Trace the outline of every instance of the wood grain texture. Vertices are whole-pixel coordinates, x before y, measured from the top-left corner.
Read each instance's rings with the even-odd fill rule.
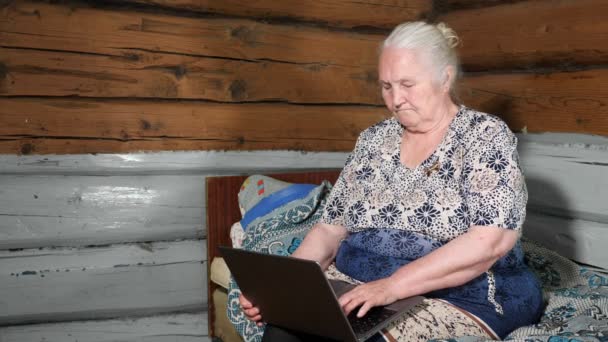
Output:
[[[290,151],[207,151],[173,152],[166,151],[153,153],[101,154],[84,154],[33,156],[0,155],[0,174],[7,175],[23,175],[104,176],[118,176],[181,175],[216,175],[234,173],[271,172],[294,170],[338,168],[343,167],[348,154],[344,152],[312,152]]]
[[[315,63],[354,66],[374,66],[376,62],[376,49],[382,36],[370,34],[356,34],[319,28],[288,25],[271,25],[245,19],[205,18],[193,18],[133,11],[109,10],[21,1],[16,1],[1,9],[0,16],[0,39],[2,46],[67,51],[111,56],[125,60],[134,59],[133,55],[124,50],[164,52],[189,55],[252,60],[267,60],[297,63]]]
[[[31,248],[50,246],[81,246],[142,241],[153,241],[203,238],[205,234],[204,218],[206,210],[204,196],[205,175],[72,176],[56,175],[0,175],[0,249]]]
[[[83,321],[41,324],[20,325],[9,327],[0,327],[0,339],[4,342],[65,342],[69,341],[90,342],[113,342],[117,341],[128,342],[165,342],[169,341],[192,342],[212,342],[208,335],[207,318],[206,310],[194,313],[172,314],[138,318],[132,318],[108,320]]]
[[[41,96],[122,97],[199,99],[226,102],[276,101],[299,103],[382,104],[375,67],[282,63],[267,61],[248,61],[189,56],[141,51],[117,50],[120,54],[129,54],[130,59],[104,55],[67,53],[63,52],[0,48],[0,63],[4,69],[4,77],[0,77],[0,95],[13,96]]]
[[[206,236],[206,219],[205,180],[207,176],[265,173],[291,170],[341,168],[346,158],[346,153],[322,154],[279,151],[274,155],[270,152],[182,153],[172,158],[168,152],[157,155],[139,154],[110,157],[101,155],[95,156],[52,156],[46,160],[31,162],[23,157],[17,166],[13,155],[0,158],[0,164],[9,163],[14,166],[0,174],[0,249],[33,248],[49,246],[82,246],[145,241],[157,241],[202,238]],[[19,167],[23,172],[15,174]]]
[[[608,193],[604,190],[608,188],[608,138],[603,138],[604,143],[593,146],[560,144],[520,143],[526,148],[519,148],[521,165],[525,175],[529,193],[528,208],[550,215],[571,218],[575,218],[604,223],[608,223]]]
[[[0,297],[0,325],[110,318],[126,316],[138,316],[192,310],[200,311],[206,307],[207,301],[206,295],[207,279],[203,270],[206,266],[206,245],[198,240],[182,241],[145,244],[121,245],[81,249],[71,248],[51,248],[10,251],[0,251],[0,264],[3,271],[0,275],[0,293],[6,294]]]
[[[267,0],[250,1],[242,0],[205,0],[201,1],[193,0],[128,0],[124,2],[134,2],[161,6],[165,7],[211,13],[268,19],[275,18],[305,21],[321,22],[331,26],[346,27],[369,26],[373,27],[390,28],[402,22],[420,19],[429,15],[432,9],[432,2],[427,0],[388,0],[374,1],[366,0],[362,1],[330,0],[323,1],[307,0],[302,1],[296,0],[279,1]]]
[[[206,183],[206,197],[208,205],[207,218],[207,260],[211,260],[220,254],[216,247],[223,246],[232,246],[229,235],[231,225],[241,219],[241,214],[238,203],[237,196],[241,185],[248,176],[230,176],[228,177],[208,177]],[[272,178],[292,183],[297,183],[320,184],[324,179],[334,183],[339,175],[340,170],[334,170],[332,171],[323,171],[300,173],[269,174]],[[208,310],[209,318],[210,336],[214,336],[213,330],[215,317],[214,303],[210,301]],[[209,281],[208,290],[208,298],[212,298],[213,291],[219,286]],[[211,270],[208,263],[207,272],[207,277],[210,278],[209,273]]]
[[[362,130],[386,117],[385,109],[365,106],[301,106],[278,104],[218,104],[198,102],[107,101],[0,98],[0,120],[5,124],[0,127],[0,153],[37,154],[62,153],[95,153],[146,150],[227,150],[286,149],[317,151],[342,151],[351,150],[358,135]]]
[[[266,60],[310,64],[374,67],[377,59],[376,50],[384,35],[341,32],[306,26],[267,24],[245,19],[205,18],[192,18],[149,13],[99,9],[18,1],[2,9],[0,20],[0,36],[3,46],[66,51],[105,55],[128,61],[138,57],[127,51],[143,51],[166,52],[189,55],[252,60]],[[459,34],[463,43],[459,51],[466,71],[523,68],[546,66],[602,65],[608,55],[608,45],[605,38],[608,29],[602,17],[608,9],[607,0],[561,0],[557,1],[526,1],[482,8],[448,12],[437,19],[452,26]]]
[[[608,0],[559,0],[557,1],[527,1],[484,8],[449,12],[438,17],[437,21],[444,21],[458,33],[462,42],[459,51],[465,70],[488,70],[504,68],[529,68],[541,66],[603,65],[608,57],[608,24],[605,19],[605,13],[608,13]]]
[[[528,210],[524,227],[524,235],[528,238],[556,252],[565,257],[590,265],[608,269],[608,256],[605,251],[605,247],[608,240],[608,223],[603,223],[578,219],[571,219],[539,213],[532,210]]]
[[[460,85],[460,97],[467,106],[500,116],[505,120],[513,131],[520,131],[525,128],[528,132],[563,132],[608,135],[608,96],[603,85],[608,84],[608,69],[594,69],[583,71],[546,73],[548,74],[523,73],[488,75],[470,75],[464,78]]]

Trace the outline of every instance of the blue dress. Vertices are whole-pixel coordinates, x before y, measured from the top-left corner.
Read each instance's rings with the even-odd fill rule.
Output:
[[[327,201],[321,220],[326,223],[345,226],[350,234],[341,244],[336,259],[336,266],[342,272],[358,280],[366,282],[389,276],[400,267],[429,253],[468,231],[471,226],[492,226],[521,232],[527,199],[527,192],[516,149],[517,139],[504,122],[496,117],[461,106],[441,142],[433,154],[413,170],[400,163],[400,145],[403,128],[395,118],[385,120],[365,130],[360,137]],[[518,327],[534,323],[541,317],[543,306],[542,293],[538,280],[525,264],[521,246],[518,242],[515,247],[483,274],[461,286],[427,293],[426,297],[442,299],[475,315],[502,338]]]

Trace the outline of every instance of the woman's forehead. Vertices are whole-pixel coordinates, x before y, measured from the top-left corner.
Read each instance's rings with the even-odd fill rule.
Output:
[[[430,69],[428,63],[423,63],[420,52],[410,49],[389,47],[384,49],[380,55],[379,64],[379,78],[383,81],[398,81],[404,79],[424,76],[426,74],[430,75]]]

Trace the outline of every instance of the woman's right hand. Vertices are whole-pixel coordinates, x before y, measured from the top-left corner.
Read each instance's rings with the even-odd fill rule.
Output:
[[[247,318],[252,321],[254,322],[259,326],[263,325],[262,321],[262,317],[259,308],[253,305],[244,295],[240,294],[239,298],[239,302],[241,306],[242,310]]]

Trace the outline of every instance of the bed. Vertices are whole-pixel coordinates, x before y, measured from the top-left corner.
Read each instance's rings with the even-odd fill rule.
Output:
[[[509,335],[506,340],[561,342],[562,341],[608,341],[608,277],[602,268],[578,264],[525,238],[524,247],[528,264],[537,274],[543,284],[547,304],[544,316],[538,324],[521,328]],[[243,340],[234,326],[228,319],[226,314],[229,307],[230,280],[228,271],[216,248],[221,245],[232,245],[230,234],[231,226],[242,219],[242,209],[237,200],[237,195],[248,176],[228,176],[207,178],[207,194],[208,212],[207,216],[208,272],[209,324],[210,336],[219,338],[226,342]],[[275,179],[291,183],[305,183],[320,184],[325,180],[334,183],[339,174],[339,170],[305,172],[267,175]],[[475,339],[467,338],[453,341],[476,341]]]

